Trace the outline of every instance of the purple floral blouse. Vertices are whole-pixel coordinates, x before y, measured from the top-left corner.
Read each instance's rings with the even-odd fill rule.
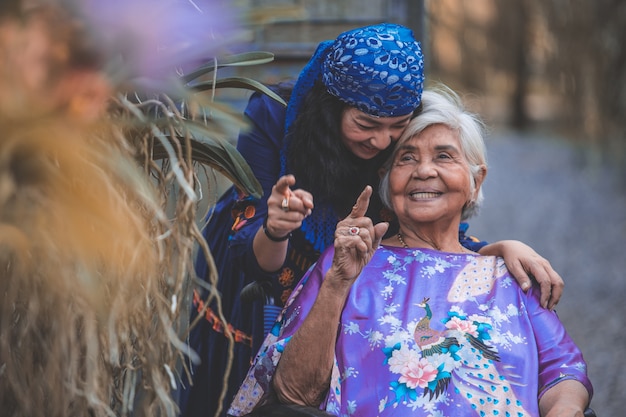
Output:
[[[581,381],[592,396],[593,390],[586,373],[586,365],[581,352],[568,335],[556,313],[542,308],[539,303],[539,287],[534,287],[524,294],[500,258],[468,254],[445,253],[432,250],[381,246],[353,285],[338,324],[334,365],[327,395],[320,408],[339,416],[539,416],[538,401],[545,391],[562,380],[571,379]],[[303,278],[265,341],[229,411],[230,415],[243,416],[255,407],[273,401],[271,380],[283,349],[311,309],[325,274],[332,262],[333,248],[329,248]]]

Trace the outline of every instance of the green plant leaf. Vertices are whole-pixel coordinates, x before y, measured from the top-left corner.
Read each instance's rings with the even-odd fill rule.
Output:
[[[284,100],[265,85],[255,80],[244,77],[230,77],[217,80],[216,83],[209,81],[193,85],[192,88],[196,91],[201,92],[213,89],[214,88],[238,88],[252,90],[265,94],[285,106],[288,104]]]
[[[220,133],[208,128],[205,124],[186,119],[182,126],[177,127],[178,144],[183,147],[183,152],[186,152],[182,129],[188,131],[191,137],[192,157],[193,161],[213,168],[224,175],[240,189],[257,198],[262,197],[262,188],[246,161],[232,144],[225,137],[220,137]],[[155,160],[171,158],[167,150],[157,140],[154,145],[153,156]],[[161,118],[153,121],[157,127],[161,128],[165,136],[172,140],[167,128],[172,126],[172,120],[168,118]]]
[[[274,61],[274,54],[262,51],[254,51],[217,58],[215,60],[211,60],[189,73],[181,77],[182,81],[187,84],[194,80],[215,70],[216,68],[228,66],[245,66],[258,65],[268,63]]]

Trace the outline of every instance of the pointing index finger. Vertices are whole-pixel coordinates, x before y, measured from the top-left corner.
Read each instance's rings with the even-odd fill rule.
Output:
[[[292,175],[285,175],[278,180],[276,184],[276,191],[286,196],[290,195],[289,194],[289,187],[295,184],[295,177]]]
[[[353,218],[363,217],[366,213],[369,206],[370,199],[372,192],[372,187],[368,185],[364,189],[359,196],[348,217]]]

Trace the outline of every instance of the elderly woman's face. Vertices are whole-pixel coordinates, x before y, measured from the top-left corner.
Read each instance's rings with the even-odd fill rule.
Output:
[[[465,158],[456,132],[443,125],[432,125],[399,146],[396,151],[390,173],[389,180],[391,202],[398,217],[402,221],[432,222],[444,219],[460,219],[463,206],[472,196],[469,165]]]
[[[397,141],[408,124],[413,114],[395,117],[374,117],[352,107],[348,107],[343,113],[341,121],[341,126],[342,140],[344,144],[353,154],[362,159],[369,159],[373,158],[388,147],[392,143]]]

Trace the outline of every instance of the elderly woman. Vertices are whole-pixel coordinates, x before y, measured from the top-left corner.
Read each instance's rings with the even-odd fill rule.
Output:
[[[501,258],[476,254],[458,244],[459,223],[477,211],[482,199],[481,187],[487,171],[480,120],[464,110],[454,92],[424,91],[422,113],[410,123],[395,148],[381,183],[381,198],[399,219],[399,233],[380,242],[388,227],[386,223],[373,224],[365,215],[373,189],[366,187],[348,217],[337,224],[334,247],[327,250],[300,283],[263,346],[229,412],[235,416],[245,415],[256,407],[273,402],[314,406],[336,415],[375,416],[582,416],[593,391],[581,352],[568,335],[555,313],[540,306],[538,286],[525,293],[512,277]]]

